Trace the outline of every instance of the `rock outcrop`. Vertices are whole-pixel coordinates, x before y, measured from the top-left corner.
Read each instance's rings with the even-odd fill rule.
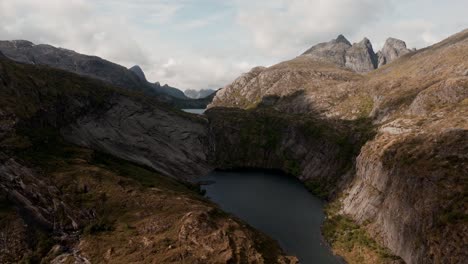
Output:
[[[336,64],[344,67],[346,63],[345,55],[347,50],[352,47],[351,43],[342,35],[340,35],[335,39],[329,42],[321,43],[315,45],[301,55],[306,55],[311,57],[317,60],[322,60]]]
[[[388,38],[385,43],[382,49],[382,50],[377,53],[378,61],[378,67],[380,67],[391,62],[400,57],[411,52],[406,46],[405,42],[401,40],[393,38]]]
[[[376,55],[373,50],[371,42],[365,37],[361,42],[357,43],[352,46],[346,51],[345,58],[345,66],[357,72],[369,72],[377,68],[378,64]]]
[[[316,60],[331,62],[342,67],[347,67],[359,73],[366,73],[376,69],[410,52],[410,50],[406,48],[405,42],[394,38],[388,38],[382,50],[376,53],[374,51],[371,42],[365,37],[361,42],[352,44],[342,35],[339,35],[337,38],[329,42],[317,44],[302,54],[313,58]]]

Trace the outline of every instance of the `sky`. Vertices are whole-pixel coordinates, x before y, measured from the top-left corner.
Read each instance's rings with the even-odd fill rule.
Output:
[[[0,0],[0,40],[24,39],[39,44],[48,44],[74,50],[81,53],[98,56],[128,67],[139,65],[145,72],[149,81],[165,83],[181,89],[198,89],[219,88],[228,84],[241,74],[256,66],[269,66],[297,56],[314,44],[331,40],[342,33],[352,42],[357,42],[367,36],[372,42],[375,50],[380,50],[388,36],[403,39],[410,48],[424,48],[468,27],[468,0],[263,0]]]

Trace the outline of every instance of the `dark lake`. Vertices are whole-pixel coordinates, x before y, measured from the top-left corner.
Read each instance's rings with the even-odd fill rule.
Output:
[[[303,264],[342,263],[330,250],[323,241],[320,229],[324,219],[323,202],[309,193],[301,183],[295,178],[272,172],[250,172],[246,171],[234,172],[225,172],[215,171],[201,180],[206,181],[215,181],[210,185],[202,186],[210,199],[220,205],[224,210],[233,214],[277,240],[282,248],[289,254],[297,256]]]
[[[207,110],[205,109],[180,109],[183,111],[190,113],[196,114],[200,114],[200,115],[204,113]]]

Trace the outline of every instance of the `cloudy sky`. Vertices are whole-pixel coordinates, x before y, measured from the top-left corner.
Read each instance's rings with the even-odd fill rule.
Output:
[[[405,40],[410,47],[422,48],[468,27],[468,1],[464,0],[292,0],[0,0],[0,40],[24,39],[39,43],[45,43],[75,50],[81,53],[96,55],[129,67],[137,64],[142,67],[150,81],[159,81],[183,89],[219,88],[227,84],[240,74],[257,65],[267,66],[298,55],[314,44],[332,39],[342,32],[351,42],[356,42],[365,37],[371,38],[375,49],[380,49],[387,37],[391,36]]]

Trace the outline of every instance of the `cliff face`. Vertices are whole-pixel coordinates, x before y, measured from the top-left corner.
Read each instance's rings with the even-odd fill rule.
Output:
[[[208,110],[206,114],[210,122],[210,144],[212,148],[210,158],[217,168],[223,169],[248,168],[276,169],[281,170],[297,177],[306,183],[310,190],[323,198],[331,196],[337,190],[336,186],[344,183],[347,179],[341,175],[351,173],[353,166],[351,158],[362,143],[358,137],[350,136],[343,131],[352,130],[363,137],[369,136],[372,132],[367,130],[367,125],[363,120],[361,124],[334,124],[308,116],[282,113],[266,107],[253,110],[238,110],[226,108],[217,108]]]
[[[201,119],[192,119],[170,110],[162,111],[142,102],[136,102],[124,96],[114,96],[106,99],[106,109],[97,113],[92,113],[84,115],[68,126],[62,128],[62,135],[70,142],[108,153],[120,158],[138,163],[153,168],[164,175],[176,177],[180,179],[190,180],[206,174],[211,170],[211,166],[207,164],[207,130],[206,122]]]
[[[289,135],[293,135],[297,144],[293,149],[304,149],[304,155],[297,157],[302,161],[298,175],[307,182],[308,175],[323,171],[338,178],[333,181],[338,203],[341,216],[353,218],[375,240],[408,263],[461,263],[468,257],[463,247],[467,244],[466,204],[462,197],[466,196],[468,169],[467,105],[468,95],[468,79],[466,63],[468,51],[468,32],[464,31],[437,44],[417,52],[409,54],[364,76],[321,62],[314,61],[313,56],[304,56],[267,68],[256,68],[219,92],[213,102],[211,111],[216,112],[218,107],[244,108],[254,112],[265,107],[278,112],[298,114],[304,118],[311,118],[347,135],[348,142],[355,138],[368,141],[362,148],[348,156],[354,166],[351,176],[343,171],[331,172],[316,166],[311,172],[306,170],[305,164],[322,164],[326,168],[338,165],[329,160],[337,160],[336,153],[344,153],[337,143],[316,136],[313,144],[300,138],[314,138],[313,133],[296,134],[298,130],[277,129],[273,124],[272,131],[281,131],[272,153],[287,153]],[[270,165],[269,158],[274,157],[271,163],[286,170],[281,155],[267,155],[258,152],[250,156]],[[243,151],[239,149],[244,145],[248,154],[251,145],[227,141],[237,147],[237,151],[228,148],[230,156]],[[340,252],[350,250],[347,256],[351,262],[358,253],[352,250],[348,248],[336,248]],[[362,135],[356,132],[361,120],[370,120],[369,128],[359,130]],[[375,131],[374,137],[363,136],[368,130]],[[224,130],[231,131],[235,125],[225,125]],[[238,135],[242,129],[235,128],[231,133]],[[295,117],[282,122],[290,124]],[[332,241],[333,246],[341,246],[338,242]],[[263,132],[259,135],[268,135],[272,132]],[[361,144],[351,144],[359,148]],[[351,126],[343,128],[344,123]],[[269,131],[265,128],[258,131]]]

